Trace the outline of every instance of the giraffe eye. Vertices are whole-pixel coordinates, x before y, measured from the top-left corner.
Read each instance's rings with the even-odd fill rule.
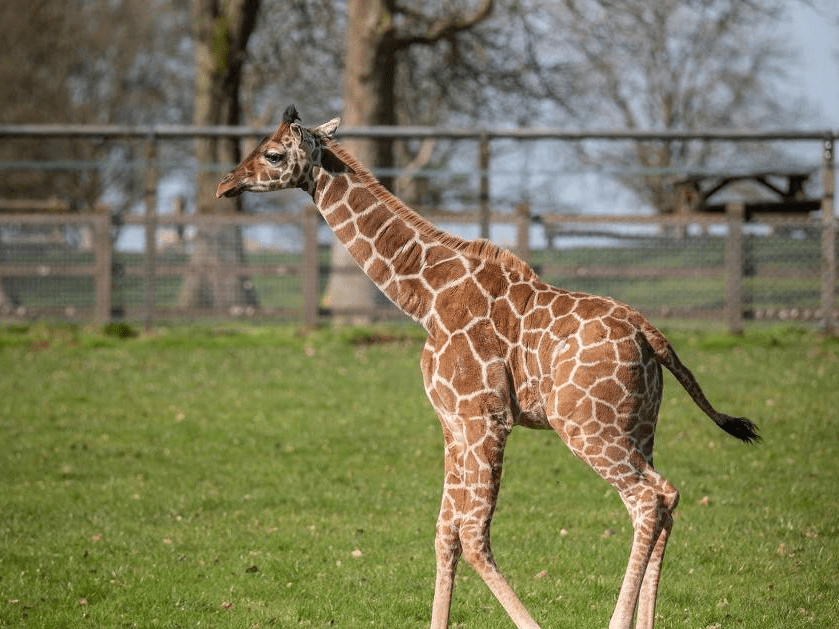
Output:
[[[265,159],[270,163],[275,165],[279,163],[285,158],[284,154],[273,151],[265,152]]]

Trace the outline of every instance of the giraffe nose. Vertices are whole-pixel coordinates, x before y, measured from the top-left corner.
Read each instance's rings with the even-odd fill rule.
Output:
[[[216,192],[216,199],[226,196],[237,196],[239,192],[236,181],[235,172],[231,172],[222,179],[218,185]]]

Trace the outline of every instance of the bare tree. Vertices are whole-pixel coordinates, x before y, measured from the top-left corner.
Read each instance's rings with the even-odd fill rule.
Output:
[[[564,0],[551,4],[551,18],[556,27],[548,43],[586,72],[577,72],[578,89],[562,98],[576,119],[586,126],[611,126],[628,129],[681,130],[716,128],[759,128],[794,119],[798,103],[784,102],[777,87],[792,59],[786,43],[778,39],[775,29],[790,2],[781,0]],[[720,156],[711,145],[693,142],[634,142],[616,153],[612,144],[607,151],[583,150],[580,155],[591,163],[646,172],[641,176],[624,177],[620,180],[642,200],[663,213],[674,208],[672,169],[679,165],[700,166]]]
[[[282,113],[289,104],[296,104],[305,117],[313,121],[332,118],[341,107],[341,81],[346,51],[346,0],[305,0],[305,1],[274,4],[261,11],[251,42],[250,58],[243,84],[243,105],[250,120],[255,124],[273,125],[278,122]]]
[[[305,118],[314,121],[331,116],[343,105],[344,126],[411,124],[489,124],[495,120],[520,123],[530,123],[528,115],[538,111],[540,100],[562,90],[558,87],[569,80],[562,64],[536,55],[546,14],[537,0],[436,0],[418,5],[390,0],[305,0],[262,12],[253,38],[252,60],[245,79],[249,117],[264,124],[274,120],[288,103],[297,103]],[[350,139],[345,142],[366,163],[377,170],[382,180],[410,200],[439,198],[440,192],[435,185],[421,185],[404,176],[392,181],[393,167],[415,170],[432,161],[442,167],[452,154],[451,143],[375,141],[361,142]],[[333,247],[333,266],[342,269],[330,279],[326,302],[337,309],[367,310],[377,297],[366,278],[347,257],[343,247]],[[454,194],[446,188],[448,199]]]
[[[177,63],[178,29],[184,25],[173,2],[160,21],[143,0],[116,2],[105,0],[6,0],[0,6],[0,120],[10,123],[138,123],[177,118],[190,102],[172,97],[184,90],[174,90]],[[100,195],[102,185],[95,171],[21,171],[12,173],[0,183],[0,196],[54,196],[78,205],[93,205]],[[8,141],[0,145],[0,156],[7,159],[69,159],[88,160],[106,157],[107,148],[94,149],[88,141],[69,139],[43,139],[35,143],[29,140]]]
[[[192,0],[192,16],[194,28],[195,73],[193,122],[198,125],[239,125],[241,115],[240,90],[248,40],[254,29],[260,4],[259,0]],[[241,263],[244,254],[241,232],[236,227],[221,226],[198,230],[193,245],[193,258],[197,270],[187,273],[179,300],[182,307],[228,307],[255,303],[255,294],[247,279],[224,273],[225,267]],[[241,157],[238,140],[226,138],[207,138],[196,141],[196,156],[199,167],[197,178],[197,212],[201,214],[241,212],[240,201],[232,199],[216,200],[213,196],[219,173],[206,169],[207,165],[237,163]]]
[[[176,96],[185,90],[171,88],[184,84],[177,57],[185,22],[178,6],[182,0],[168,0],[159,13],[150,10],[145,0],[5,0],[0,6],[0,121],[6,123],[135,123],[167,120],[182,122],[181,116],[191,102]],[[0,197],[26,200],[52,199],[75,208],[95,207],[105,188],[120,190],[125,203],[113,212],[129,207],[133,191],[142,193],[137,171],[124,164],[131,162],[133,148],[128,143],[115,150],[113,145],[72,138],[7,139],[0,143],[0,160],[17,161],[52,162],[53,168],[8,170],[0,183]],[[14,296],[0,290],[0,301],[14,302]],[[77,167],[78,163],[97,164],[84,170]]]
[[[393,0],[347,0],[347,43],[343,82],[344,124],[351,126],[393,125],[397,124],[399,65],[405,54],[413,48],[433,46],[444,39],[452,40],[488,18],[493,10],[493,0],[483,0],[478,3],[431,3],[416,7]],[[337,309],[367,310],[374,306],[377,294],[369,280],[356,266],[343,246],[335,240],[332,249],[332,264],[337,271],[330,277],[326,298],[330,307]],[[348,148],[364,163],[373,169],[390,169],[394,164],[394,149],[391,139],[355,140],[347,141]],[[357,314],[349,318],[354,321],[365,320],[365,315]],[[383,184],[390,185],[390,176],[381,176]]]

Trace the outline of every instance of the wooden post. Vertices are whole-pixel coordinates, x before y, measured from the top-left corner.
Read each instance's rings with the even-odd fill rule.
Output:
[[[313,206],[308,206],[304,209],[303,224],[304,245],[303,258],[303,263],[301,271],[301,284],[303,308],[303,322],[306,327],[313,327],[318,323],[319,291],[319,262],[317,232],[318,228],[318,218],[319,214],[317,208]]]
[[[725,268],[725,317],[728,331],[733,334],[741,334],[743,329],[743,225],[745,214],[745,208],[743,203],[728,203],[726,207],[727,226],[728,230],[726,245]]]
[[[488,135],[486,131],[482,131],[479,140],[479,203],[480,225],[480,238],[490,239],[490,216],[491,212],[490,203],[490,183],[489,179],[490,157],[490,147]]]
[[[113,256],[110,229],[110,217],[109,212],[95,215],[92,226],[93,236],[93,247],[95,259],[95,278],[94,282],[95,290],[94,320],[99,325],[104,325],[111,321],[112,293],[112,264]]]
[[[835,185],[834,158],[834,143],[832,137],[825,140],[823,146],[822,177],[822,190],[821,211],[822,221],[821,284],[821,310],[823,314],[822,323],[824,333],[830,335],[834,334],[836,330],[836,285],[837,275],[836,242],[836,225],[834,199]]]
[[[518,256],[528,263],[530,255],[530,209],[528,203],[522,202],[516,208],[516,213],[517,245],[516,247]]]
[[[146,167],[144,188],[145,218],[145,254],[143,268],[143,313],[144,325],[147,330],[153,328],[155,313],[156,267],[156,240],[157,224],[156,209],[157,197],[156,192],[157,180],[156,163],[157,145],[155,137],[151,136],[147,139],[145,155]]]

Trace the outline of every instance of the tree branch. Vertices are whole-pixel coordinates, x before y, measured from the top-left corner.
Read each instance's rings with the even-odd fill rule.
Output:
[[[428,27],[424,33],[410,34],[397,34],[394,40],[394,48],[403,49],[416,45],[431,45],[450,38],[459,33],[470,29],[489,17],[493,10],[494,0],[484,0],[472,15],[463,17],[459,16],[452,16],[446,19],[439,20]],[[412,17],[416,18],[416,13],[406,9],[403,13]]]

